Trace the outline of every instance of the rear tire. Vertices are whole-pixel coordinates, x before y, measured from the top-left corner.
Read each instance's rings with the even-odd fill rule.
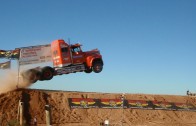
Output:
[[[34,69],[30,69],[30,70],[25,71],[27,72],[22,73],[23,78],[27,81],[31,83],[36,83],[40,76],[40,72]]]
[[[42,70],[42,75],[40,80],[51,80],[53,77],[54,69],[48,66],[46,68],[45,66]]]

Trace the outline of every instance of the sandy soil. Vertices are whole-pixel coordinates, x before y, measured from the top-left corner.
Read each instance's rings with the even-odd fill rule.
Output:
[[[24,103],[24,118],[27,125],[31,125],[32,120],[36,115],[38,126],[44,126],[46,121],[45,112],[45,105],[50,104],[51,108],[52,125],[55,126],[98,126],[102,123],[107,119],[110,121],[110,126],[172,126],[196,126],[196,112],[186,111],[178,111],[156,110],[128,109],[103,109],[99,108],[81,109],[70,109],[68,102],[68,98],[79,98],[83,97],[99,99],[103,98],[114,99],[119,98],[121,94],[97,93],[76,92],[54,91],[39,90],[27,89],[22,89],[14,91],[9,92],[0,95],[0,125],[4,126],[8,123],[14,122],[17,118],[19,100],[22,100]],[[165,95],[160,95],[138,94],[126,94],[126,99],[145,100],[154,100],[170,102],[174,102],[185,103],[189,102],[196,106],[196,97],[185,96]]]

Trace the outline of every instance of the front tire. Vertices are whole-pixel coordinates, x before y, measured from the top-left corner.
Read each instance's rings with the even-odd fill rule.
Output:
[[[95,73],[100,73],[102,71],[103,67],[103,63],[98,61],[96,62],[94,62],[92,68]]]

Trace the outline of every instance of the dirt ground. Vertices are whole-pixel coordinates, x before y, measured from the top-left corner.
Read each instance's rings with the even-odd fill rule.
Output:
[[[51,105],[51,122],[53,126],[100,126],[106,119],[109,120],[110,126],[196,126],[196,112],[188,111],[149,110],[135,109],[112,109],[100,108],[78,109],[70,109],[68,101],[68,98],[78,98],[85,97],[99,99],[107,98],[110,99],[115,99],[119,98],[121,94],[101,93],[74,92],[58,91],[38,90],[30,89],[22,89],[18,90],[12,91],[0,95],[0,122],[1,126],[6,126],[9,122],[9,124],[14,123],[17,119],[18,110],[18,106],[19,100],[24,101],[24,118],[27,126],[32,124],[34,116],[37,120],[38,126],[43,126],[46,124],[45,109],[45,105]],[[138,94],[126,94],[126,99],[147,100],[156,100],[170,102],[175,102],[184,103],[188,102],[196,106],[196,97],[185,96],[165,95],[160,95]]]

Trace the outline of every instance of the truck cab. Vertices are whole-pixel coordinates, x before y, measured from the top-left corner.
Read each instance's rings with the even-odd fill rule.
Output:
[[[71,71],[67,71],[67,73],[72,72],[85,71],[86,73],[90,73],[93,71],[96,73],[98,73],[102,71],[103,66],[103,62],[102,57],[99,51],[100,50],[95,49],[90,51],[84,52],[83,52],[81,47],[82,45],[77,43],[77,44],[70,45],[66,42],[63,40],[56,40],[51,43],[51,45],[52,59],[54,68],[59,69],[64,69],[64,73],[66,71],[65,69],[71,68]]]

